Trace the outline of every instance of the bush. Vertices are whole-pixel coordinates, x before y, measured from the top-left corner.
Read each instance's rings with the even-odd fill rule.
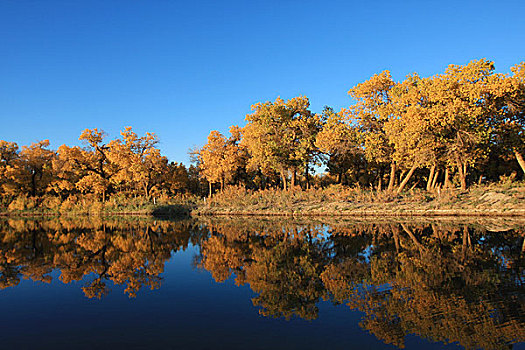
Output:
[[[16,198],[10,203],[8,207],[8,211],[20,211],[29,210],[35,208],[37,205],[37,199],[31,197],[21,196]]]
[[[61,201],[58,197],[52,196],[46,196],[42,198],[41,207],[47,209],[54,211],[58,211],[59,210],[61,205]]]

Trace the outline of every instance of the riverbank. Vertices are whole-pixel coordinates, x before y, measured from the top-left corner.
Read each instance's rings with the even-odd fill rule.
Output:
[[[378,216],[478,216],[525,216],[525,184],[521,182],[474,186],[467,191],[452,189],[443,190],[432,193],[420,190],[412,190],[400,195],[396,195],[383,191],[378,192],[364,189],[335,186],[324,189],[316,189],[305,191],[298,189],[285,192],[276,190],[257,191],[253,192],[237,187],[229,188],[211,198],[203,205],[197,207],[192,211],[192,215],[223,215],[300,216]]]
[[[146,199],[141,197],[133,198],[114,197],[104,202],[91,198],[69,198],[64,201],[60,201],[56,198],[52,197],[40,198],[20,197],[15,199],[8,205],[0,209],[0,217],[11,217],[15,216],[19,217],[44,216],[141,216],[162,217],[189,216],[192,210],[196,207],[196,202],[201,200],[195,197],[181,198],[165,198],[158,200]]]
[[[452,189],[443,190],[432,193],[420,190],[411,190],[397,196],[389,192],[339,186],[333,186],[323,189],[302,190],[298,188],[285,191],[274,189],[259,191],[252,191],[239,187],[230,187],[210,198],[203,199],[195,197],[166,199],[155,204],[141,199],[112,199],[105,202],[81,200],[50,203],[45,201],[37,202],[30,198],[17,199],[0,212],[0,216],[46,216],[95,215],[99,216],[130,215],[160,217],[181,216],[318,216],[379,217],[435,217],[439,216],[484,217],[525,217],[525,183],[521,182],[502,183],[474,186],[467,191]]]

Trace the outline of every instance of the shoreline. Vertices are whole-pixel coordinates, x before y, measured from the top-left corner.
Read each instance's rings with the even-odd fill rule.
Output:
[[[306,212],[300,211],[251,211],[199,210],[182,213],[156,213],[149,211],[109,212],[77,212],[71,213],[49,212],[0,212],[0,218],[21,217],[54,217],[89,216],[99,217],[110,216],[164,217],[166,218],[173,217],[226,217],[224,216],[247,217],[354,217],[358,218],[365,217],[417,217],[421,218],[428,217],[474,217],[492,217],[496,218],[517,217],[521,217],[525,218],[525,209],[511,209],[507,210],[485,209],[444,209],[426,210],[422,209],[406,210],[374,210],[350,210],[319,212],[311,211]]]
[[[200,216],[274,216],[297,217],[381,217],[385,216],[392,217],[525,217],[525,210],[510,210],[506,211],[482,210],[477,211],[467,210],[422,210],[402,211],[380,210],[362,211],[357,210],[353,211],[331,212],[324,213],[308,212],[249,212],[235,211],[229,212],[225,211],[209,212],[199,212],[191,215]]]

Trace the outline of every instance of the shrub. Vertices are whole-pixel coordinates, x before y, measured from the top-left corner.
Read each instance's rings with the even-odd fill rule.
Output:
[[[47,209],[55,211],[59,209],[61,205],[61,201],[58,197],[52,196],[44,196],[41,203],[41,207]]]
[[[33,198],[24,196],[20,196],[18,197],[17,197],[10,203],[8,207],[8,211],[20,211],[32,209],[36,207],[37,206],[37,202],[36,198]]]

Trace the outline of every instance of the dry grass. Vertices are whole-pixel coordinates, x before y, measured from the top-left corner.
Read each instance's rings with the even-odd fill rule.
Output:
[[[62,201],[58,198],[53,196],[35,197],[20,196],[4,203],[0,209],[0,215],[97,215],[120,214],[154,215],[187,214],[195,207],[197,202],[202,201],[198,198],[193,196],[186,196],[160,197],[153,199],[147,199],[143,197],[133,197],[129,198],[117,195],[111,197],[107,201],[103,202],[98,198],[92,195],[87,195],[83,196],[71,196]]]
[[[482,215],[483,213],[495,215],[502,214],[525,215],[525,182],[501,182],[494,184],[473,186],[469,191],[463,192],[458,189],[452,189],[442,190],[431,193],[420,189],[411,190],[397,196],[390,192],[340,186],[336,185],[321,189],[302,190],[298,187],[287,191],[274,189],[255,191],[247,190],[241,187],[229,187],[206,201],[205,205],[198,206],[194,213],[203,215],[212,214],[290,215],[353,215],[358,214],[362,215],[382,213],[388,214],[439,215]]]
[[[104,202],[92,195],[80,196],[71,196],[61,202],[57,197],[47,196],[36,198],[22,196],[9,200],[3,198],[0,202],[0,215],[105,215],[118,214],[155,215],[173,215],[193,213],[199,215],[216,215],[235,214],[258,215],[342,215],[365,216],[377,215],[416,216],[451,215],[512,215],[525,216],[525,183],[505,180],[498,183],[472,186],[469,190],[463,192],[458,189],[441,190],[431,193],[418,189],[410,190],[397,196],[390,192],[335,185],[320,189],[302,190],[298,187],[285,191],[278,189],[271,189],[255,191],[236,186],[227,187],[223,192],[215,194],[212,198],[203,199],[193,196],[160,197],[148,200],[143,197],[129,197],[114,195]]]

